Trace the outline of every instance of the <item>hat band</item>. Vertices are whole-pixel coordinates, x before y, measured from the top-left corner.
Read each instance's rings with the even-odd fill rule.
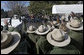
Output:
[[[34,30],[28,30],[31,31],[36,31]]]
[[[64,39],[60,41],[59,40],[55,40],[52,36],[51,34],[51,39],[57,42],[61,42],[65,40],[66,39]]]
[[[35,31],[35,29],[32,30],[28,29],[30,31]]]
[[[71,24],[70,26],[74,28],[79,28],[81,26],[77,27],[73,27]]]

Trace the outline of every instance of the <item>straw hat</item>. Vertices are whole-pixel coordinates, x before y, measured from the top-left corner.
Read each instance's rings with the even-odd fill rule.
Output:
[[[21,37],[19,33],[15,32],[2,31],[1,32],[1,54],[8,54],[15,49],[18,45],[20,41]]]
[[[83,24],[80,24],[82,25],[78,28],[75,28],[71,26],[70,27],[70,23],[68,23],[67,22],[66,27],[72,30],[78,30],[76,31],[83,30]]]
[[[72,30],[83,30],[83,23],[78,21],[79,20],[76,20],[72,19],[70,23],[69,21],[66,25],[66,27]]]
[[[48,33],[51,29],[51,27],[49,25],[45,26],[44,25],[40,25],[38,29],[36,30],[36,34],[40,35],[44,35]]]
[[[74,19],[72,19],[70,23],[71,26],[75,28],[78,27],[80,27],[80,22],[78,20]]]
[[[59,29],[55,29],[47,35],[47,39],[48,41],[51,45],[60,47],[67,46],[70,42],[71,41],[70,37],[61,30]]]
[[[36,27],[32,25],[27,28],[27,33],[35,33]]]

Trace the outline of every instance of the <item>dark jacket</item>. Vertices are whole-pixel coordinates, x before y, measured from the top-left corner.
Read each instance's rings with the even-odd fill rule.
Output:
[[[3,30],[3,26],[1,24],[1,32]]]

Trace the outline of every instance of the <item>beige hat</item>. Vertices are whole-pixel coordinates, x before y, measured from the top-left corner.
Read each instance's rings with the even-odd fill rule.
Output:
[[[27,28],[27,33],[35,33],[36,27],[32,25]]]
[[[70,23],[71,26],[75,28],[78,27],[80,27],[80,22],[78,20],[74,19],[72,19]]]
[[[70,37],[61,30],[59,29],[55,29],[47,35],[47,39],[48,41],[51,45],[60,47],[67,46],[70,42],[71,41]]]
[[[57,25],[57,21],[53,21],[54,26],[56,23]]]
[[[15,49],[18,45],[20,41],[21,37],[19,33],[17,32],[11,32],[5,31],[1,31],[1,54],[8,54]]]
[[[36,30],[36,34],[43,35],[47,34],[51,29],[52,28],[48,25],[46,26],[43,25],[39,26],[40,27]]]
[[[67,28],[73,30],[78,30],[76,31],[80,30],[83,30],[83,23],[82,22],[80,23],[77,21],[70,21],[72,22],[68,22],[66,25]]]

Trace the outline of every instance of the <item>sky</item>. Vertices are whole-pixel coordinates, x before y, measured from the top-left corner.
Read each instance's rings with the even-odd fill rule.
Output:
[[[8,1],[1,1],[1,9],[4,9],[4,11],[8,11],[9,10],[6,6],[5,3]],[[26,6],[30,5],[29,4],[29,1],[27,1],[28,3],[26,3]]]

